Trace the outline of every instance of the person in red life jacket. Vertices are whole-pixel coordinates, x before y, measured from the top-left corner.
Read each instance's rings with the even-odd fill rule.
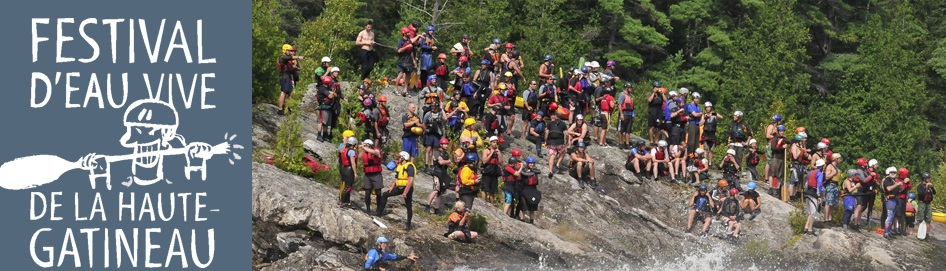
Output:
[[[757,186],[756,182],[749,182],[747,185],[747,190],[743,194],[743,198],[741,202],[741,207],[744,213],[750,214],[749,220],[753,220],[757,215],[761,213],[761,199],[758,192],[755,190]]]
[[[618,138],[619,148],[631,149],[631,132],[636,115],[635,110],[633,94],[633,82],[625,82],[624,89],[617,97],[617,103],[619,114],[618,130],[619,134]]]
[[[336,92],[332,91],[331,87],[333,84],[333,79],[329,76],[326,75],[321,78],[321,84],[317,86],[317,91],[316,98],[319,103],[318,109],[319,113],[318,130],[317,140],[324,142],[330,139],[329,134],[331,130],[331,121],[334,117],[332,107],[334,100],[338,99]]]
[[[703,237],[707,235],[709,228],[712,223],[712,215],[711,210],[715,208],[715,203],[710,198],[707,191],[707,186],[704,184],[698,184],[698,191],[693,194],[687,201],[687,205],[690,209],[688,214],[687,225],[685,231],[689,233],[692,228],[693,222],[698,219],[703,221],[703,224],[700,236]]]
[[[885,228],[884,233],[884,237],[888,239],[892,239],[894,235],[892,230],[895,228],[897,203],[897,196],[902,188],[903,183],[897,175],[903,175],[905,178],[908,173],[903,167],[899,172],[895,167],[889,167],[886,171],[888,174],[883,183],[884,195],[886,201],[885,208],[885,215],[886,217],[884,226]]]
[[[486,131],[485,136],[494,136],[500,134],[502,129],[502,117],[499,112],[501,109],[500,105],[490,107],[490,109],[483,118],[483,122],[484,130]],[[499,96],[498,94],[493,96]]]
[[[460,201],[456,201],[454,205],[454,212],[452,212],[448,218],[448,232],[444,234],[444,236],[457,241],[466,242],[470,242],[476,239],[479,233],[470,230],[469,225],[469,218],[470,212],[465,206],[464,202]]]
[[[896,218],[898,227],[896,233],[894,234],[907,235],[906,228],[907,225],[906,220],[906,213],[907,195],[913,186],[909,177],[908,178],[909,172],[907,168],[900,168],[898,171],[898,176],[897,181],[900,185],[899,189],[895,195],[897,201]]]
[[[906,235],[913,235],[917,233],[914,231],[916,216],[915,216],[917,208],[916,195],[913,193],[908,193],[907,198],[908,198],[906,204],[905,209],[907,230]]]
[[[860,210],[859,214],[866,212],[867,221],[870,221],[873,212],[874,204],[877,192],[881,191],[883,184],[883,180],[878,171],[878,161],[875,159],[871,159],[864,164],[865,158],[862,158],[857,161],[857,173],[860,178],[862,185],[859,192],[862,196],[859,197]],[[882,213],[881,221],[885,221],[885,218]],[[881,200],[882,205],[887,201]],[[885,209],[883,205],[881,210]]]
[[[430,173],[434,178],[432,192],[428,197],[426,210],[425,211],[429,213],[432,205],[434,210],[434,214],[438,215],[442,214],[442,207],[441,200],[443,195],[450,187],[454,186],[455,181],[448,176],[448,167],[453,166],[454,162],[451,158],[448,150],[449,144],[449,140],[446,138],[441,138],[438,145],[434,147],[431,156],[434,161],[433,166],[430,167]]]
[[[832,161],[832,155],[834,154],[830,140],[827,138],[823,138],[818,142],[826,144],[825,145],[825,153],[826,161],[829,165]]]
[[[501,167],[502,155],[499,146],[499,140],[497,136],[491,136],[489,139],[489,146],[482,151],[481,160],[483,167],[482,176],[483,174],[483,182],[481,183],[482,199],[490,204],[494,204],[494,197],[498,188],[498,180],[502,175],[502,165]]]
[[[417,37],[412,37],[411,30],[407,27],[401,29],[402,38],[397,42],[397,51],[398,59],[395,61],[398,69],[398,74],[394,81],[398,83],[395,89],[395,94],[398,95],[406,96],[408,92],[409,78],[410,76],[416,69],[415,63],[413,57],[414,45]],[[401,86],[402,92],[396,89]]]
[[[739,237],[741,225],[740,221],[741,205],[738,197],[739,191],[733,187],[728,190],[728,196],[725,197],[720,204],[721,205],[718,211],[718,215],[722,218],[722,222],[726,225],[726,236],[733,239]]]
[[[723,158],[721,162],[718,166],[723,172],[723,178],[727,180],[734,188],[741,189],[739,185],[739,179],[737,175],[741,169],[738,160],[736,156],[736,151],[731,148],[727,150],[727,155]]]
[[[396,180],[389,189],[388,191],[383,193],[378,199],[378,204],[377,208],[379,216],[383,216],[388,198],[399,195],[404,198],[407,214],[405,231],[410,231],[412,228],[411,222],[413,214],[412,203],[413,188],[413,184],[416,171],[416,168],[411,161],[411,156],[406,152],[402,151],[398,155],[396,171]]]
[[[543,63],[539,65],[538,73],[538,77],[542,80],[547,80],[553,77],[554,70],[553,57],[551,54],[546,54],[543,59]]]
[[[297,65],[297,61],[304,59],[304,56],[296,56],[296,47],[285,43],[282,47],[283,53],[277,60],[277,66],[279,73],[279,81],[281,88],[280,96],[278,102],[279,111],[276,112],[280,115],[284,115],[286,110],[284,101],[290,97],[294,89],[295,83],[294,77],[296,77],[298,73]]]
[[[516,87],[510,80],[512,73],[506,72],[504,77],[507,82],[504,82],[505,88],[500,90],[500,94],[504,99],[501,104],[501,107],[499,111],[502,121],[503,132],[504,132],[506,136],[511,136],[512,131],[515,126],[515,118],[513,117],[515,113],[515,108],[513,104],[516,97]]]
[[[598,187],[595,176],[595,160],[590,157],[585,150],[585,143],[581,141],[576,143],[577,148],[570,156],[570,161],[569,172],[571,176],[577,180],[580,188],[584,189],[585,182],[589,184],[592,188],[597,190]]]
[[[686,168],[688,172],[692,173],[692,175],[689,179],[695,186],[703,182],[701,181],[709,178],[708,172],[709,168],[709,163],[705,156],[706,151],[702,148],[697,148],[694,153],[692,160],[691,165]]]
[[[452,70],[446,62],[447,58],[446,54],[440,53],[437,57],[437,61],[432,65],[431,69],[433,73],[437,78],[437,85],[440,89],[445,91],[448,90],[448,86],[447,82],[450,81],[449,77]]]
[[[567,92],[568,90],[569,109],[574,112],[585,113],[587,101],[587,97],[585,91],[586,86],[591,86],[586,76],[588,69],[587,67],[583,67],[579,70],[575,70],[572,79],[568,81]]]
[[[757,171],[757,167],[760,162],[760,157],[766,153],[758,150],[757,146],[757,142],[755,139],[751,139],[748,144],[748,149],[745,157],[746,168],[749,176],[749,180],[754,181],[761,181],[760,176]]]
[[[824,159],[820,159],[815,162],[815,168],[807,174],[806,182],[805,199],[806,212],[808,213],[806,223],[804,227],[806,233],[810,235],[816,235],[813,229],[814,217],[818,212],[818,208],[823,200],[823,185],[825,176],[823,172],[825,165]]]
[[[651,181],[656,181],[658,176],[663,174],[661,172],[667,171],[669,174],[671,180],[676,179],[676,173],[673,168],[670,164],[670,156],[667,141],[661,140],[654,147],[650,152],[652,156],[652,166],[650,170],[653,174]]]
[[[374,141],[366,139],[360,147],[362,155],[364,178],[364,184],[363,188],[365,192],[365,197],[364,201],[366,214],[371,214],[371,195],[381,195],[381,190],[383,187],[383,182],[382,169],[383,157],[380,148],[376,147]]]
[[[785,168],[786,148],[789,144],[787,138],[784,137],[785,130],[785,126],[781,125],[777,125],[777,130],[773,137],[769,142],[769,150],[771,150],[771,158],[768,164],[770,173],[767,177],[770,184],[769,194],[778,198],[781,193],[781,189],[782,185],[785,185]]]
[[[791,198],[797,200],[799,196],[796,195],[801,192],[798,187],[807,175],[807,166],[810,160],[805,144],[807,136],[804,132],[802,132],[795,135],[794,141],[791,146],[789,155],[790,155],[792,166],[790,170],[791,176],[790,174],[789,193]]]
[[[917,195],[918,199],[917,204],[917,211],[916,215],[918,223],[926,223],[928,232],[932,231],[933,224],[931,224],[932,214],[931,203],[936,193],[936,190],[932,183],[931,179],[932,175],[925,171],[921,176],[923,180],[917,187]],[[928,239],[929,235],[925,238]]]
[[[681,142],[677,145],[674,145],[669,147],[670,153],[670,164],[673,171],[677,172],[677,178],[670,180],[673,182],[678,183],[682,183],[686,181],[687,174],[686,165],[687,165],[688,153],[686,149],[686,142]]]
[[[376,136],[375,140],[380,146],[384,146],[387,141],[389,133],[387,126],[390,120],[390,112],[387,106],[387,96],[382,95],[377,98],[378,103],[373,113],[376,115],[376,120],[373,124],[376,132]]]
[[[608,145],[606,141],[607,131],[609,130],[611,121],[611,115],[615,110],[615,101],[613,95],[612,82],[609,78],[608,80],[602,80],[602,87],[599,87],[600,91],[600,94],[596,100],[598,111],[598,120],[595,126],[595,133],[598,138],[598,145],[607,147]]]
[[[354,183],[358,176],[354,168],[355,165],[356,167],[357,155],[356,145],[358,145],[358,141],[354,136],[348,137],[346,141],[339,145],[338,151],[339,163],[339,171],[342,184],[340,189],[339,200],[337,203],[338,206],[349,208],[351,207],[351,193]]]
[[[573,145],[578,142],[583,142],[588,136],[588,125],[585,123],[583,114],[576,114],[575,121],[571,124],[566,133],[566,147],[569,148]]]
[[[521,158],[521,150],[515,149],[511,152],[511,156],[507,164],[503,170],[503,183],[504,205],[504,213],[513,218],[519,218],[517,208],[519,207],[514,205],[515,199],[519,198],[519,193],[521,190],[521,171],[525,168],[519,159]]]

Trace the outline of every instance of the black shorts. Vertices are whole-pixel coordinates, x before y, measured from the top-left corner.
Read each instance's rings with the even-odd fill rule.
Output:
[[[663,119],[663,115],[659,108],[657,110],[653,110],[653,109],[649,110],[648,119],[648,127],[657,127],[662,129],[661,124]]]
[[[484,174],[480,185],[483,192],[490,194],[494,194],[497,192],[498,188],[498,180],[500,176],[496,176],[485,174]]]
[[[531,111],[523,109],[520,109],[521,113],[521,120],[526,122],[531,121]]]
[[[380,189],[379,190],[384,188],[382,173],[366,173],[363,178],[364,178],[364,190]]]
[[[290,94],[293,92],[294,86],[294,82],[291,77],[286,76],[288,77],[283,77],[279,79],[279,80],[281,86],[281,90],[283,93]]]
[[[619,118],[619,127],[618,129],[620,133],[631,133],[631,129],[633,125],[634,118],[629,115],[626,114],[622,116],[624,116],[624,120],[622,121],[621,122]]]

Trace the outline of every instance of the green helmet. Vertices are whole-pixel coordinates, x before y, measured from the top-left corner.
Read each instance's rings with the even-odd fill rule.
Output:
[[[795,135],[794,138],[795,141],[800,141],[805,139],[806,138],[802,135],[798,134],[799,135]]]

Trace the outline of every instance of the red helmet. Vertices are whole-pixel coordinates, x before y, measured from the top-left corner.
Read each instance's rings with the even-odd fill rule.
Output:
[[[323,76],[321,80],[324,85],[328,85],[332,83],[333,81],[332,77],[325,75],[327,76]]]
[[[449,140],[446,138],[441,138],[439,142],[442,145],[447,145],[449,144]]]
[[[445,59],[447,58],[446,55],[447,54],[441,53],[438,55],[438,59]]]
[[[464,63],[468,61],[468,57],[466,56],[460,56],[458,60],[460,61],[458,62]]]
[[[387,102],[387,97],[382,95],[383,96],[379,96],[377,99],[378,102]]]
[[[521,151],[517,149],[513,149],[515,150],[512,150],[511,155],[514,157],[520,157],[521,155]]]
[[[550,111],[554,111],[558,109],[558,104],[553,102],[549,105],[549,109]]]
[[[867,165],[867,159],[865,158],[859,158],[857,161],[857,165],[862,167],[866,167]]]
[[[507,42],[505,46],[507,49],[511,49],[515,47],[513,43],[509,42]]]
[[[738,194],[738,190],[735,188],[731,188],[729,191],[729,195],[732,196],[736,196]]]
[[[536,119],[538,116],[538,114],[534,112],[530,114],[530,119],[529,117],[530,121],[532,119]]]
[[[405,27],[400,29],[401,34],[404,35],[408,34],[410,32],[409,28]]]
[[[906,178],[908,176],[909,172],[907,168],[901,168],[898,170],[898,174],[900,178]]]
[[[829,139],[827,138],[822,138],[820,142],[825,143],[823,144],[829,145],[831,144]]]

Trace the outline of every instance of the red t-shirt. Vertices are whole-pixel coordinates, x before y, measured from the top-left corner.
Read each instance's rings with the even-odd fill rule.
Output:
[[[614,100],[613,96],[609,94],[606,94],[602,97],[605,97],[599,102],[601,102],[600,106],[602,113],[604,113],[609,114],[612,110],[611,105],[614,101]]]

